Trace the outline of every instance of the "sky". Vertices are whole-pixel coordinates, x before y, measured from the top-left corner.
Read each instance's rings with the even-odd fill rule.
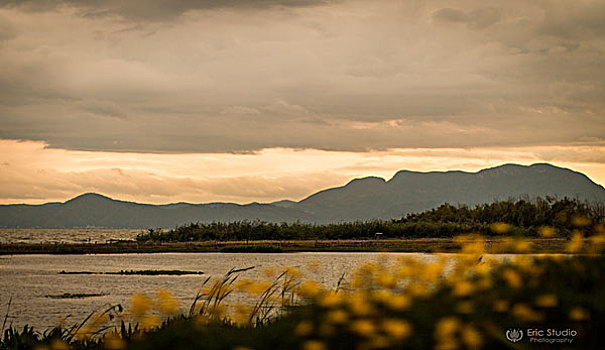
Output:
[[[471,171],[502,164],[548,162],[582,172],[598,183],[605,185],[605,2],[585,0],[436,1],[354,0],[130,0],[8,0],[0,3],[0,203],[40,203],[66,200],[84,192],[97,192],[119,199],[151,203],[230,201],[235,203],[268,202],[283,199],[299,200],[319,190],[345,184],[352,178],[373,175],[388,179],[399,169],[424,171],[457,169]]]

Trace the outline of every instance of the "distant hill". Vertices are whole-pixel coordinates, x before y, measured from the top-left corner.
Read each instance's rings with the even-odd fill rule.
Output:
[[[581,173],[547,164],[540,163],[529,166],[509,164],[487,169],[474,173],[459,171],[435,172],[419,172],[404,170],[398,172],[388,181],[374,177],[369,177],[353,180],[343,187],[333,188],[316,193],[298,203],[297,208],[317,217],[318,221],[325,222],[376,218],[387,219],[398,217],[411,212],[421,212],[438,206],[444,203],[474,205],[493,202],[526,195],[532,198],[549,196],[578,198],[584,200],[605,202],[605,189]]]
[[[578,198],[584,200],[605,202],[605,189],[581,173],[547,164],[536,164],[529,166],[507,164],[473,173],[459,171],[437,172],[417,172],[405,170],[400,171],[388,181],[377,177],[354,179],[344,186],[320,191],[299,202],[285,200],[267,204],[254,203],[243,205],[229,203],[149,205],[115,200],[98,194],[91,193],[83,194],[64,203],[49,203],[41,205],[0,205],[0,227],[23,228],[27,227],[60,228],[89,227],[118,228],[169,228],[192,222],[229,222],[245,220],[259,220],[271,222],[306,222],[323,223],[398,218],[410,212],[419,212],[436,207],[444,203],[474,205],[527,195],[531,198],[549,196]]]

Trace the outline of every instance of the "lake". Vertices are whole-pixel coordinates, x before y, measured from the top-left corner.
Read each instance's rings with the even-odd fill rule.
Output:
[[[82,243],[86,242],[95,243],[105,243],[110,240],[130,240],[135,239],[136,235],[144,231],[143,229],[101,229],[97,228],[57,229],[25,228],[0,228],[0,244],[13,243]]]
[[[161,288],[169,289],[180,300],[183,310],[187,310],[204,280],[209,276],[222,276],[233,268],[244,268],[254,266],[255,268],[242,273],[243,276],[253,278],[263,276],[263,269],[291,266],[304,269],[310,261],[318,263],[319,271],[305,274],[333,289],[344,272],[346,277],[358,265],[369,260],[376,260],[379,254],[373,253],[322,253],[279,253],[275,254],[259,253],[174,253],[139,254],[56,255],[21,255],[0,257],[0,316],[5,314],[8,301],[12,297],[8,322],[16,326],[31,325],[40,331],[60,324],[68,316],[67,325],[78,323],[95,309],[105,308],[118,303],[127,306],[134,292],[155,293]],[[122,270],[169,270],[203,271],[205,275],[162,276],[83,274],[74,275],[58,273],[62,271],[116,272]],[[106,295],[95,297],[64,299],[49,298],[48,295],[61,295],[65,293],[101,293]],[[381,253],[385,256],[396,257],[405,254],[426,260],[435,259],[435,255],[419,253]]]

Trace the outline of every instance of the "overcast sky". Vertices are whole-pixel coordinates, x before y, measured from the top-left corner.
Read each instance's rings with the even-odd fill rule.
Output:
[[[96,191],[116,198],[157,203],[225,201],[244,202],[302,198],[322,188],[345,184],[352,176],[379,175],[388,179],[398,169],[422,170],[475,169],[509,162],[530,163],[545,161],[583,171],[597,183],[605,183],[605,2],[580,0],[441,1],[269,0],[77,0],[14,0],[0,3],[0,203],[61,201],[83,192]]]

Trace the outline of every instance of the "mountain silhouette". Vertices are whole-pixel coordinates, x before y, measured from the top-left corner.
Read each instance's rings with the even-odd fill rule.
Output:
[[[530,198],[551,196],[560,198],[568,197],[595,202],[605,202],[605,189],[581,173],[549,164],[541,163],[528,166],[508,164],[475,172],[452,171],[442,172],[419,172],[406,170],[398,171],[389,181],[376,177],[367,177],[353,180],[343,186],[320,191],[298,202],[283,200],[267,204],[255,203],[246,204],[220,203],[197,204],[181,203],[162,205],[143,204],[116,200],[94,193],[87,193],[62,203],[49,203],[41,205],[0,205],[0,227],[21,228],[41,227],[52,228],[98,227],[107,228],[169,228],[192,222],[229,222],[247,220],[258,220],[272,222],[292,222],[327,223],[399,218],[408,213],[428,210],[444,203],[474,205],[526,196]]]

